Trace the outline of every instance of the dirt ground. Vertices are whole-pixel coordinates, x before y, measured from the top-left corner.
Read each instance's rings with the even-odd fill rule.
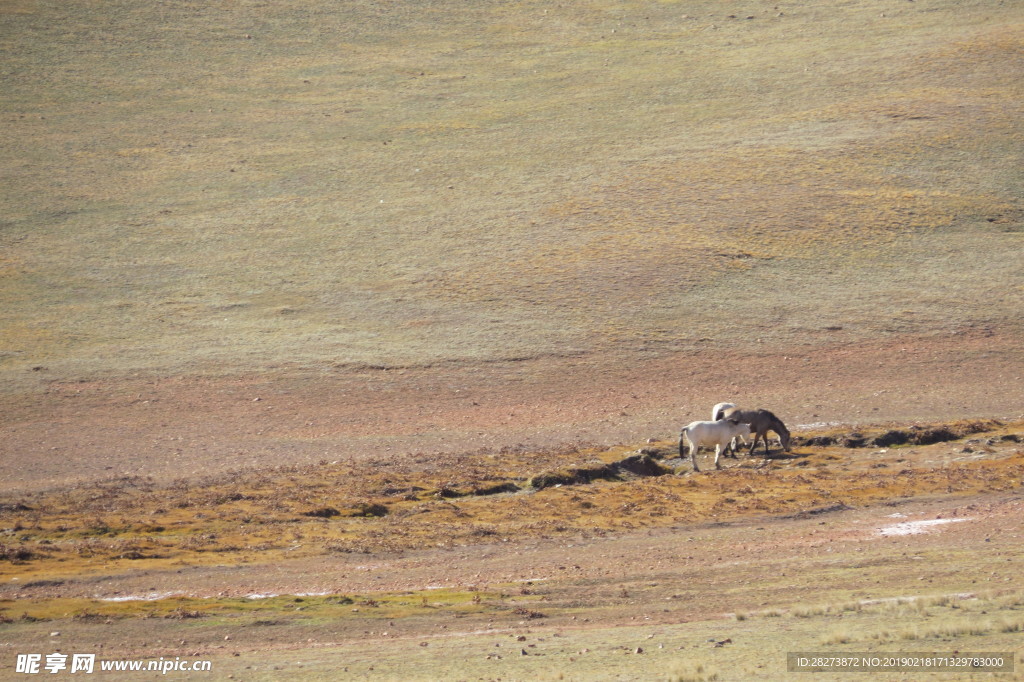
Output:
[[[0,425],[0,477],[9,491],[30,490],[129,475],[165,481],[244,469],[340,460],[470,452],[499,452],[504,448],[539,450],[567,445],[628,443],[676,437],[680,425],[708,417],[711,405],[724,400],[772,409],[796,432],[810,425],[929,421],[978,417],[1017,418],[1024,412],[1024,361],[1017,329],[958,330],[925,338],[899,338],[876,344],[673,354],[627,354],[575,357],[540,357],[486,365],[459,364],[387,369],[286,367],[250,376],[139,377],[109,382],[70,382],[47,378],[45,369],[34,373],[38,387],[6,397],[5,417]]]

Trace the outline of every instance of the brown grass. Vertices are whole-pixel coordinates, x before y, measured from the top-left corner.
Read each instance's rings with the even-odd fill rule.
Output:
[[[391,552],[428,546],[450,547],[533,538],[575,537],[767,515],[813,516],[821,510],[854,507],[933,494],[960,495],[1015,490],[1024,474],[1024,454],[1010,435],[1018,434],[1020,426],[991,423],[983,437],[1001,448],[982,460],[957,462],[916,451],[909,459],[894,448],[879,469],[880,460],[862,458],[857,449],[801,447],[789,458],[771,460],[751,459],[710,475],[637,476],[624,471],[612,478],[567,479],[567,483],[536,490],[529,485],[531,471],[543,460],[572,472],[581,464],[605,472],[605,462],[621,459],[626,449],[513,454],[469,455],[453,458],[439,469],[423,470],[414,462],[362,466],[334,463],[235,474],[162,486],[140,479],[119,479],[87,487],[21,496],[4,504],[0,516],[8,533],[2,546],[3,574],[27,582],[114,570],[146,570],[175,565],[262,562],[322,554]],[[662,467],[689,471],[689,464],[676,460],[669,447],[654,445],[645,450],[666,458]],[[928,447],[950,449],[942,443]]]
[[[647,5],[467,7],[444,0],[393,11],[293,0],[270,8],[244,2],[227,9],[115,2],[87,7],[12,5],[4,11],[5,92],[2,113],[10,142],[3,151],[2,364],[6,386],[34,385],[42,378],[194,371],[238,372],[274,364],[391,366],[659,346],[686,350],[702,343],[799,342],[829,326],[838,341],[983,324],[1016,325],[1019,305],[1019,154],[1021,17],[1015,5],[951,2],[898,8],[873,0],[837,7],[827,2],[752,8],[735,16],[715,2]],[[744,319],[757,336],[736,337],[734,319]],[[730,300],[731,315],[724,321],[711,300]],[[777,292],[768,310],[751,292]]]

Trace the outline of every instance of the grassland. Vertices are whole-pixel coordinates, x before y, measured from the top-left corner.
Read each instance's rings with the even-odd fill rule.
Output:
[[[984,326],[1018,329],[1020,224],[1021,15],[1014,3],[749,3],[743,7],[700,2],[477,5],[441,2],[398,8],[294,0],[287,3],[5,3],[2,20],[5,144],[2,151],[2,363],[8,388],[40,381],[29,369],[46,366],[49,379],[182,372],[233,373],[290,362],[306,366],[410,365],[569,353],[748,345],[757,340],[800,344],[823,335],[833,341]],[[728,316],[708,301],[728,301]],[[737,335],[735,319],[751,321]]]
[[[10,0],[0,4],[0,642],[0,678],[13,669],[12,652],[95,651],[105,658],[212,658],[218,679],[781,679],[786,651],[1014,651],[1020,660],[1022,524],[1022,245],[1024,13],[1019,3],[976,0],[741,1],[429,2]],[[670,432],[723,398],[777,410],[802,438],[794,451],[696,476],[676,456]],[[884,445],[876,438],[932,420],[949,439]],[[881,534],[880,527],[945,522],[906,536]]]

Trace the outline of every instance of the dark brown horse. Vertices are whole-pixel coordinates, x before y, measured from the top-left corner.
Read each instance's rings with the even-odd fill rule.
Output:
[[[771,412],[765,409],[747,410],[742,410],[738,408],[729,408],[722,411],[723,418],[750,425],[750,431],[755,434],[748,454],[752,455],[759,439],[763,439],[766,457],[769,452],[766,433],[770,430],[778,434],[784,451],[790,451],[790,433],[782,421]]]

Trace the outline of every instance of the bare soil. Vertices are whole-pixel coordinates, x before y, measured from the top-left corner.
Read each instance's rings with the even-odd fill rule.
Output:
[[[625,353],[568,358],[547,356],[480,365],[459,363],[392,369],[280,369],[249,376],[143,378],[75,383],[52,381],[10,403],[0,430],[0,476],[12,492],[124,476],[143,476],[165,481],[236,470],[349,459],[401,458],[419,454],[551,449],[563,446],[623,444],[674,437],[680,425],[705,417],[713,404],[722,400],[772,409],[790,426],[891,421],[901,423],[977,417],[1020,417],[1024,403],[1023,363],[1017,330],[986,329],[831,347],[767,348],[760,352]]]

